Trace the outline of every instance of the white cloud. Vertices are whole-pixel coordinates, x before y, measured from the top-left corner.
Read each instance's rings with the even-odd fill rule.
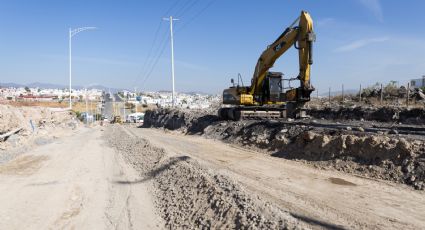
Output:
[[[333,51],[338,52],[347,52],[356,50],[365,46],[369,45],[373,43],[377,43],[384,42],[390,39],[388,38],[390,37],[378,37],[376,38],[362,39],[354,41],[350,43],[340,47],[339,47]]]
[[[360,3],[367,9],[372,12],[377,19],[381,22],[383,22],[383,11],[379,0],[359,0]]]

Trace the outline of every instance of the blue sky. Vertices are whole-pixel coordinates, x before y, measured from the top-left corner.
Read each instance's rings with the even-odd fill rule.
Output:
[[[248,85],[258,57],[268,44],[274,41],[289,24],[305,9],[313,16],[317,38],[312,69],[312,84],[322,92],[327,91],[329,86],[338,91],[343,83],[346,88],[358,88],[359,84],[365,85],[393,80],[405,83],[412,78],[418,78],[425,74],[425,30],[423,24],[425,20],[425,1],[367,0],[286,1],[282,0],[247,1],[211,0],[104,1],[20,0],[2,0],[0,7],[0,82],[30,83],[37,82],[68,84],[68,29],[84,26],[97,26],[97,30],[82,32],[73,37],[73,83],[80,85],[100,84],[111,87],[130,88],[137,87],[144,90],[166,90],[171,88],[169,29],[169,22],[162,21],[162,17],[172,15],[178,17],[180,21],[175,22],[176,91],[199,91],[211,93],[220,93],[222,89],[230,85],[230,78],[235,78],[240,72]],[[272,70],[283,72],[286,77],[296,77],[298,69],[297,52],[293,48],[279,59]]]

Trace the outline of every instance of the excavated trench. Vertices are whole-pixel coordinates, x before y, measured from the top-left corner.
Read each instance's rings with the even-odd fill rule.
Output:
[[[425,189],[425,147],[423,136],[401,135],[397,132],[391,133],[394,129],[394,122],[414,123],[423,121],[421,116],[417,117],[418,113],[423,114],[423,110],[403,111],[397,111],[398,117],[393,114],[384,112],[385,108],[359,113],[349,114],[350,109],[337,112],[332,112],[315,110],[310,113],[315,117],[320,119],[312,119],[301,122],[293,121],[221,121],[217,116],[200,112],[165,109],[150,111],[146,113],[143,127],[147,128],[154,127],[180,131],[188,135],[201,135],[207,138],[219,139],[229,143],[240,145],[246,148],[258,150],[276,157],[301,161],[320,168],[333,169],[371,178],[386,180],[409,185],[417,189]],[[388,131],[382,129],[374,130],[368,120],[373,120],[373,126],[377,126],[378,114],[386,114],[380,121],[391,121],[391,125],[379,123],[383,126],[392,126]],[[361,122],[347,120],[341,125],[343,119],[366,120]],[[334,124],[340,125],[330,125],[330,120],[340,120]]]

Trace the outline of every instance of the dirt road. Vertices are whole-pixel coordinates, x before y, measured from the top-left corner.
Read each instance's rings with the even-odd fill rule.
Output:
[[[252,194],[262,197],[288,211],[298,219],[319,228],[342,228],[357,229],[361,228],[394,229],[414,229],[425,228],[425,193],[421,191],[416,191],[406,186],[392,184],[385,182],[357,177],[333,171],[318,170],[300,163],[272,157],[260,153],[252,152],[219,142],[196,136],[185,135],[153,129],[127,128],[134,135],[147,139],[152,145],[164,148],[166,152],[180,156],[184,155],[195,159],[203,165],[229,177],[246,187]]]
[[[425,193],[402,185],[356,177],[333,171],[318,170],[304,164],[250,151],[220,142],[197,136],[184,135],[174,132],[115,125],[107,128],[79,128],[74,135],[63,136],[29,151],[6,163],[0,164],[0,229],[135,229],[190,228],[240,228],[246,226],[256,228],[273,228],[354,229],[422,229],[425,225]]]
[[[101,138],[102,131],[98,128],[91,129],[83,128],[74,135],[57,139],[51,143],[34,149],[5,164],[0,164],[0,229],[141,229],[150,229],[161,228],[161,222],[155,213],[153,203],[147,190],[149,183],[126,185],[115,182],[123,180],[132,180],[138,177],[133,168],[124,163],[122,157],[107,146]]]

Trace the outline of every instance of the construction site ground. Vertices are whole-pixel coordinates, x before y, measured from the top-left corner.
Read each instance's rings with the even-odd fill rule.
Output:
[[[309,110],[314,118],[303,120],[276,120],[222,121],[211,111],[201,111],[160,109],[146,112],[144,124],[92,124],[88,126],[80,122],[68,111],[38,107],[16,107],[0,106],[2,113],[0,151],[0,228],[13,229],[235,229],[420,229],[425,227],[425,191],[424,114],[422,110],[366,109],[350,108]]]
[[[163,130],[143,128],[129,125],[114,125],[109,127],[79,128],[68,134],[60,135],[50,142],[19,154],[16,158],[0,165],[0,203],[2,204],[0,226],[6,226],[10,229],[81,228],[132,229],[222,227],[297,228],[325,229],[329,228],[352,229],[371,228],[386,229],[390,228],[417,229],[425,226],[425,194],[408,186],[402,186],[379,180],[373,180],[330,170],[320,170],[305,164],[271,156],[255,151],[249,151],[237,146],[201,137]]]

